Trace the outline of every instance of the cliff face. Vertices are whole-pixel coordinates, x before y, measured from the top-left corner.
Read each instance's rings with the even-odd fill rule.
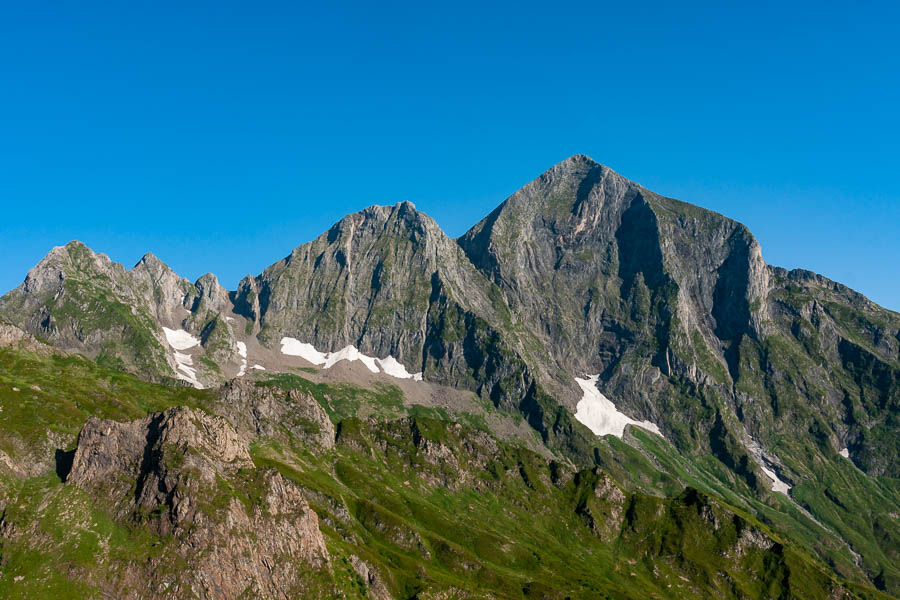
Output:
[[[430,219],[407,202],[391,207],[372,207],[346,217],[317,239],[294,250],[288,257],[266,269],[261,275],[241,285],[235,301],[239,311],[258,325],[260,341],[275,348],[285,335],[309,343],[322,351],[335,351],[351,344],[367,355],[379,357],[393,356],[411,372],[422,372],[429,381],[471,389],[487,397],[501,398],[514,406],[513,392],[500,389],[504,382],[520,396],[526,393],[528,383],[513,340],[501,337],[510,320],[509,311],[498,290],[473,267],[460,248]]]
[[[573,375],[602,373],[608,381],[628,359],[646,361],[639,370],[627,372],[632,393],[650,386],[662,376],[696,376],[694,354],[711,352],[722,369],[728,369],[726,353],[744,333],[758,337],[766,320],[761,301],[768,290],[768,274],[757,242],[742,225],[712,212],[657,195],[584,156],[575,156],[557,165],[505,201],[497,209],[460,238],[459,243],[474,264],[503,290],[512,311],[549,351],[544,370],[563,388]],[[651,406],[634,405],[647,416],[656,416]]]
[[[303,593],[303,572],[328,566],[328,555],[317,519],[299,489],[273,470],[256,470],[248,452],[247,443],[224,419],[196,410],[175,408],[129,424],[90,418],[82,430],[66,482],[90,492],[109,508],[119,521],[137,523],[152,529],[166,544],[161,556],[152,558],[147,565],[131,565],[118,581],[108,582],[116,589],[135,590],[124,597],[145,597],[141,587],[148,584],[170,592],[161,596],[182,597],[190,592],[201,598],[280,597]],[[165,566],[174,560],[182,566],[174,574]]]

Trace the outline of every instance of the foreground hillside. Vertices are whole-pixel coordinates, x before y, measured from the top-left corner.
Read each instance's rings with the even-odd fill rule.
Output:
[[[857,575],[855,582],[833,574],[825,563],[750,515],[691,486],[682,487],[637,452],[625,452],[631,471],[668,493],[651,493],[601,467],[580,468],[496,437],[477,413],[455,413],[407,403],[397,388],[383,387],[373,393],[347,385],[314,384],[298,375],[276,375],[235,381],[213,391],[145,383],[82,358],[55,354],[26,337],[1,351],[0,383],[3,461],[0,589],[5,597],[235,598],[239,597],[502,598],[666,598],[881,597]]]

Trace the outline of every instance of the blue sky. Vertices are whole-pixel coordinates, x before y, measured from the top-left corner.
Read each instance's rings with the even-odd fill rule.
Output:
[[[211,270],[230,288],[246,273],[257,273],[349,212],[408,199],[458,236],[511,193],[566,156],[582,152],[658,192],[707,207],[746,223],[760,240],[768,263],[814,270],[855,288],[887,307],[900,311],[900,45],[897,40],[900,12],[896,3],[483,3],[348,3],[330,8],[312,3],[4,2],[0,33],[0,290],[12,289],[51,247],[76,238],[130,267],[148,249],[191,280]]]

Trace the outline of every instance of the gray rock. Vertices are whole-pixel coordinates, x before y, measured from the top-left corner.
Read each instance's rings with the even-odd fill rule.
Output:
[[[119,589],[134,590],[124,597],[143,598],[149,582],[151,589],[188,589],[198,598],[283,597],[302,593],[304,570],[322,568],[328,564],[328,553],[314,513],[297,487],[272,470],[255,472],[245,441],[224,419],[196,410],[177,408],[129,423],[90,419],[80,434],[67,484],[82,488],[109,503],[118,519],[145,521],[164,539],[173,539],[164,554],[121,574],[110,584]],[[166,580],[166,562],[176,558],[190,567],[179,572],[179,581]],[[247,505],[233,490],[257,497],[256,503]]]

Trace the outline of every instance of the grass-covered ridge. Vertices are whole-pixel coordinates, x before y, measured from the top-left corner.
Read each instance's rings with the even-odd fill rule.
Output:
[[[255,467],[217,478],[195,505],[213,521],[223,518],[232,500],[249,511],[262,502],[267,469],[273,469],[300,488],[317,515],[331,558],[327,570],[309,570],[309,592],[320,597],[363,597],[379,586],[396,598],[462,597],[525,598],[708,598],[827,597],[840,587],[859,598],[883,597],[864,583],[845,548],[835,545],[830,554],[816,547],[816,529],[788,507],[756,501],[726,485],[719,461],[700,462],[680,456],[666,441],[634,429],[631,443],[611,439],[597,445],[599,467],[581,469],[493,436],[482,415],[406,404],[400,389],[388,385],[369,390],[345,384],[317,384],[295,375],[265,374],[256,389],[277,399],[291,391],[313,398],[335,425],[336,444],[329,448],[314,446],[278,427],[265,437],[243,429]],[[83,422],[92,415],[126,422],[172,406],[187,405],[229,417],[216,391],[152,384],[78,356],[44,355],[7,347],[0,352],[0,448],[15,464],[30,465],[31,471],[4,473],[4,514],[0,537],[0,592],[6,597],[92,597],[141,565],[161,562],[175,579],[190,565],[166,558],[177,555],[178,535],[161,535],[148,526],[158,515],[114,516],[116,498],[94,498],[60,479],[55,451],[71,449]],[[188,468],[184,448],[166,449],[165,468],[175,474]],[[364,562],[376,578],[365,582],[352,565]],[[829,488],[842,502],[849,492],[831,482]],[[876,534],[892,527],[888,518],[874,524]],[[827,481],[854,476],[839,469]],[[890,543],[880,551],[890,559]],[[808,502],[817,502],[812,485]]]
[[[0,348],[0,450],[15,458],[29,454],[51,438],[65,446],[73,443],[84,421],[91,416],[123,421],[139,418],[149,413],[177,405],[200,406],[211,397],[212,392],[176,385],[165,385],[150,383],[118,370],[105,367],[80,355],[38,354],[11,348]]]

